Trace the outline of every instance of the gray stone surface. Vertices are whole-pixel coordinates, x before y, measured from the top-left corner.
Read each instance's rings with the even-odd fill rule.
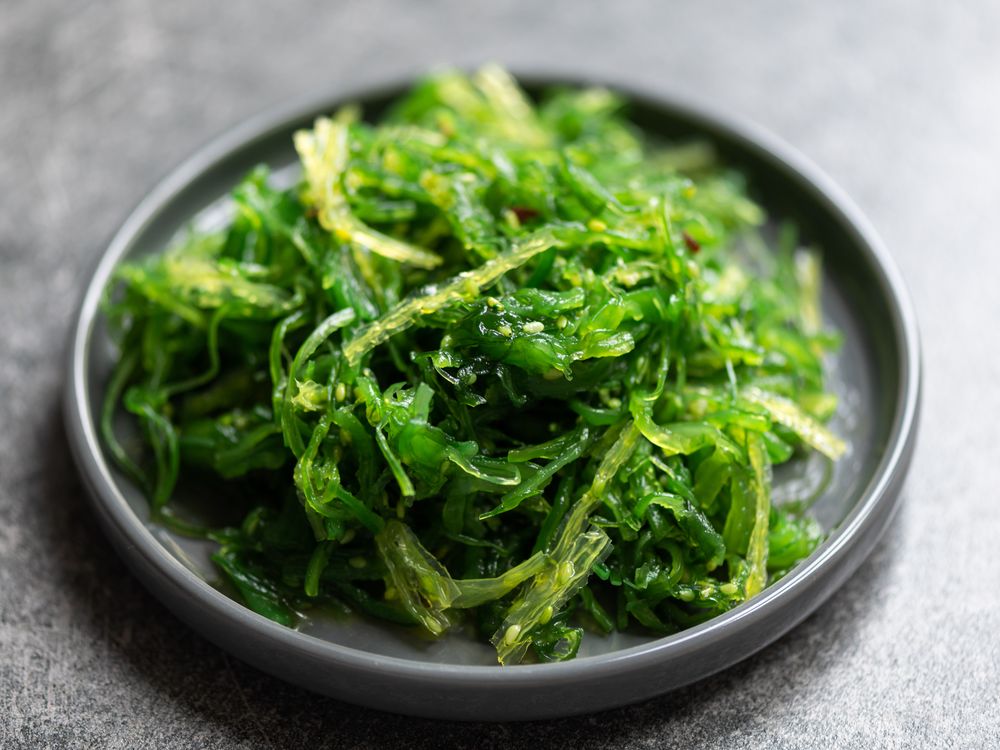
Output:
[[[129,748],[542,746],[619,747],[1000,747],[1000,591],[996,584],[1000,530],[1000,386],[997,206],[1000,196],[1000,5],[995,2],[744,2],[587,4],[579,2],[253,2],[1,0],[0,19],[0,746]],[[519,67],[630,77],[648,85],[691,93],[756,120],[804,150],[854,196],[884,236],[909,282],[923,327],[927,386],[920,444],[899,517],[870,561],[830,602],[778,644],[716,678],[645,704],[583,719],[526,725],[454,725],[381,714],[308,694],[236,662],[180,624],[137,584],[110,550],[91,517],[69,459],[59,414],[64,342],[77,293],[101,243],[156,178],[214,133],[273,103],[335,82],[406,74],[440,62],[470,63],[488,58]]]

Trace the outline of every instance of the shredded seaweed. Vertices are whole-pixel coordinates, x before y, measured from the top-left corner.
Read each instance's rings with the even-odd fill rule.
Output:
[[[423,80],[378,123],[366,122],[351,108],[294,135],[302,176],[292,188],[276,188],[264,166],[254,170],[232,191],[232,218],[220,231],[191,231],[161,253],[121,265],[105,304],[121,353],[102,411],[101,427],[110,456],[148,492],[156,517],[185,533],[201,533],[220,542],[214,560],[236,595],[261,615],[293,627],[311,606],[334,605],[439,635],[467,622],[496,647],[499,662],[566,659],[576,655],[585,632],[632,628],[668,634],[718,615],[754,596],[812,552],[824,536],[798,503],[772,503],[772,466],[816,453],[835,461],[846,447],[825,425],[837,404],[824,385],[824,359],[838,343],[822,321],[820,255],[800,246],[793,226],[778,227],[750,197],[742,174],[718,162],[710,143],[660,143],[629,124],[622,99],[606,89],[556,90],[533,102],[503,69],[492,66],[472,75],[446,71]],[[195,524],[173,501],[180,485],[198,485],[229,522]]]

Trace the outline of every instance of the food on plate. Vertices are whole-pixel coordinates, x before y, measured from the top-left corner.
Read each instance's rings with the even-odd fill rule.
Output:
[[[838,403],[824,382],[824,361],[839,341],[821,319],[819,253],[800,246],[793,226],[776,224],[750,196],[743,175],[719,161],[710,144],[698,141],[665,143],[645,135],[627,119],[627,103],[606,89],[557,89],[533,101],[504,70],[491,65],[476,73],[442,72],[424,79],[374,123],[350,106],[294,135],[301,171],[289,188],[258,166],[231,193],[231,213],[221,228],[194,227],[162,252],[125,263],[117,270],[104,305],[121,353],[101,413],[104,443],[119,467],[145,489],[158,522],[218,542],[214,559],[228,584],[252,610],[290,627],[321,607],[355,611],[437,635],[466,626],[495,646],[500,664],[576,656],[584,632],[634,628],[667,635],[723,613],[757,594],[811,553],[824,537],[801,503],[772,503],[772,466],[816,453],[834,461],[846,447],[825,425]],[[179,482],[198,487],[214,506],[243,518],[234,523],[198,524],[172,501]]]

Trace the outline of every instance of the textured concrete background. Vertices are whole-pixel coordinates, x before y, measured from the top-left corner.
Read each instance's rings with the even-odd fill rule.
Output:
[[[1000,467],[999,251],[995,224],[1000,194],[1000,6],[995,2],[743,2],[586,4],[579,2],[314,2],[250,3],[0,0],[0,738],[0,747],[213,748],[363,746],[591,747],[1000,747],[1000,593],[997,586]],[[514,66],[636,78],[645,85],[692,93],[762,123],[807,153],[851,193],[881,231],[910,284],[924,332],[927,383],[921,440],[900,516],[873,557],[830,602],[777,645],[720,676],[646,704],[583,719],[527,725],[452,725],[379,714],[308,694],[239,664],[180,624],[136,583],[108,547],[92,518],[69,460],[58,407],[66,332],[83,277],[104,239],[159,175],[217,132],[278,101],[341,81],[402,75],[439,62],[472,63],[488,58]]]

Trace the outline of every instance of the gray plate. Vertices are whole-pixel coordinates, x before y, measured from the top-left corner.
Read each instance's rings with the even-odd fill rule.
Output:
[[[825,313],[844,334],[845,346],[832,362],[833,384],[843,404],[833,427],[850,441],[850,453],[835,466],[828,488],[813,509],[831,537],[793,572],[749,602],[705,624],[663,639],[622,633],[607,637],[587,634],[580,657],[570,662],[500,668],[493,663],[492,650],[461,634],[435,641],[419,638],[410,631],[360,619],[315,617],[295,632],[251,612],[218,589],[205,544],[175,536],[149,523],[148,505],[137,489],[112,468],[96,436],[100,396],[115,357],[99,307],[100,295],[115,265],[124,258],[158,250],[191,221],[211,225],[226,215],[225,195],[251,166],[264,162],[278,172],[296,162],[290,134],[344,102],[359,101],[374,115],[406,87],[392,86],[376,91],[347,91],[302,103],[252,119],[207,146],[165,179],[141,202],[109,243],[88,285],[72,335],[64,414],[74,455],[104,529],[130,568],[175,614],[212,641],[268,673],[344,700],[397,712],[454,719],[506,720],[554,717],[604,709],[644,699],[702,678],[752,655],[799,623],[849,577],[871,550],[893,516],[902,479],[913,449],[920,394],[917,325],[900,278],[883,246],[858,210],[826,177],[789,148],[751,126],[672,98],[629,93],[634,119],[648,131],[669,137],[697,135],[711,140],[729,162],[748,172],[754,194],[774,216],[793,218],[824,251],[826,272]],[[778,495],[810,477],[808,464],[777,478]],[[528,77],[533,90],[553,81]]]

